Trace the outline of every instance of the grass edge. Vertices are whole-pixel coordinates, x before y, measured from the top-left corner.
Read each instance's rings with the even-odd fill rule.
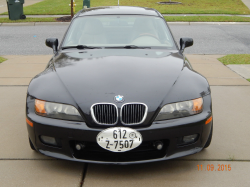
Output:
[[[0,64],[5,61],[7,60],[7,59],[0,56]]]

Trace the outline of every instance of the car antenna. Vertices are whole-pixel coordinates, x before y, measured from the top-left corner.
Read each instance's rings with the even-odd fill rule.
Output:
[[[118,1],[118,7],[119,5],[119,0]]]

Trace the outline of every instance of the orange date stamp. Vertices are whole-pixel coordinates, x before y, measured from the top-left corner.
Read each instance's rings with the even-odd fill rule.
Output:
[[[209,164],[205,165],[197,165],[198,169],[198,171],[231,171],[231,164],[219,164],[216,166],[215,166],[212,164]]]

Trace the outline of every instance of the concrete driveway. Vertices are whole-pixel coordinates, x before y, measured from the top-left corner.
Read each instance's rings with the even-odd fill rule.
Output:
[[[0,65],[0,143],[0,186],[9,187],[36,186],[63,187],[76,186],[91,187],[142,186],[146,187],[159,186],[169,186],[174,187],[182,186],[189,187],[212,186],[227,187],[235,186],[250,187],[250,181],[249,177],[250,169],[250,139],[249,134],[250,128],[249,123],[250,119],[249,115],[250,111],[249,103],[250,99],[250,83],[216,60],[221,55],[187,55],[194,69],[207,77],[212,90],[214,125],[214,131],[212,143],[209,148],[197,154],[178,159],[155,163],[137,165],[121,166],[111,166],[105,165],[85,164],[53,159],[34,152],[29,147],[25,119],[25,98],[28,84],[32,77],[43,70],[51,56],[41,55],[39,56],[3,56],[8,59]],[[213,164],[214,170],[209,172],[208,170]],[[227,169],[230,164],[231,170]],[[223,165],[224,171],[217,171],[222,170]]]

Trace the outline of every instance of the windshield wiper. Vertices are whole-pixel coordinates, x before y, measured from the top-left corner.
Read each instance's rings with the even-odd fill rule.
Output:
[[[61,48],[64,49],[68,49],[72,48],[83,49],[95,49],[99,48],[99,49],[102,47],[97,47],[82,45],[78,45],[76,46],[66,46]]]
[[[149,49],[152,47],[141,47],[134,45],[127,45],[125,46],[119,46],[107,47],[104,48],[119,48],[132,49],[142,49],[149,48]]]

